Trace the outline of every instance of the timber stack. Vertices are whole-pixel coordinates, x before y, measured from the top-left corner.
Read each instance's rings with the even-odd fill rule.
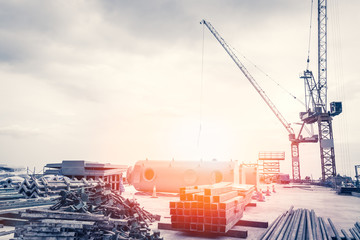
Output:
[[[245,207],[251,201],[251,197],[255,189],[255,187],[251,185],[235,185],[231,183],[217,183],[219,184],[185,187],[180,189],[180,201],[170,203],[171,227],[176,230],[200,232],[226,233],[242,218]]]

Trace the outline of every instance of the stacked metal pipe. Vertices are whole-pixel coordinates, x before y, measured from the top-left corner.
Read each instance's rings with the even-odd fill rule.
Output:
[[[251,185],[235,185],[231,183],[222,182],[212,185],[204,185],[180,188],[180,201],[170,202],[171,225],[173,229],[185,231],[221,233],[227,233],[242,217],[245,206],[251,201],[251,197],[255,189],[255,187]]]
[[[318,240],[322,240],[320,239],[329,240],[335,239],[339,240],[344,239],[349,240],[351,239],[360,240],[360,222],[355,223],[355,228],[349,229],[350,233],[349,235],[345,230],[341,229],[343,236],[340,235],[330,218],[328,218],[328,226],[322,217],[317,217],[314,210],[304,209],[299,209],[293,210],[293,206],[290,209],[275,219],[275,220],[263,234],[260,238],[262,240],[273,239],[282,240],[280,239],[289,240],[301,239]]]
[[[0,180],[0,189],[9,189],[16,188],[23,182],[24,178],[16,176],[12,177],[10,177],[4,178]]]
[[[59,176],[55,176],[50,178],[46,176],[37,179],[33,177],[30,179],[25,179],[21,184],[19,188],[19,194],[24,194],[25,198],[29,198],[46,197],[54,195],[59,195],[61,191],[68,191],[84,187],[92,187],[103,183],[100,178],[98,181],[82,179],[80,180],[75,179],[73,180],[66,177]]]

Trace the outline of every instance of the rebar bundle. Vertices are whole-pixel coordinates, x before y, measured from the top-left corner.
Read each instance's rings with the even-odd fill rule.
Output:
[[[349,240],[351,239],[360,240],[360,226],[359,222],[355,223],[355,228],[349,229],[350,233],[349,235],[345,230],[341,229],[343,236],[340,235],[335,226],[330,218],[328,218],[329,224],[326,224],[322,217],[317,217],[314,210],[304,209],[299,209],[293,210],[293,205],[289,210],[277,217],[273,223],[269,227],[262,235],[259,240],[329,240],[335,239],[339,240],[344,239]]]

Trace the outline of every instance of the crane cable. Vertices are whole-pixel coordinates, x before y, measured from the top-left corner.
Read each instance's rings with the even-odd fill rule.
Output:
[[[203,103],[203,84],[204,60],[204,51],[205,39],[204,34],[205,30],[204,28],[205,26],[203,24],[202,42],[202,52],[201,75],[200,92],[200,107],[199,126],[199,130],[197,142],[197,148],[199,148],[200,144],[201,133],[202,129],[202,121]]]
[[[305,103],[302,101],[288,90],[284,87],[278,82],[263,70],[259,66],[255,64],[240,52],[235,48],[229,44],[228,45],[242,57],[252,65],[259,71],[263,74],[268,78],[271,80],[279,87],[284,91],[290,95],[290,96],[296,100],[301,104],[304,106],[305,106]]]
[[[308,49],[307,54],[308,52],[307,59],[307,65],[306,70],[310,69],[309,68],[310,58],[311,42],[311,37],[312,27],[312,23],[313,7],[313,0],[311,0],[311,6],[310,17],[309,34],[308,45]]]
[[[345,91],[346,92],[344,81],[343,65],[342,60],[343,59],[342,52],[341,34],[339,13],[340,13],[339,1],[335,0],[332,5],[329,6],[329,10],[332,11],[331,14],[334,18],[331,18],[332,22],[332,31],[334,34],[334,67],[335,65],[334,71],[336,83],[336,99],[342,99],[343,102],[347,103]],[[342,118],[339,118],[339,136],[340,154],[342,155],[342,159],[340,162],[342,168],[343,174],[346,174],[348,176],[355,175],[351,173],[351,169],[353,164],[351,157],[349,145],[349,141],[348,120],[346,109],[344,104],[343,109]]]

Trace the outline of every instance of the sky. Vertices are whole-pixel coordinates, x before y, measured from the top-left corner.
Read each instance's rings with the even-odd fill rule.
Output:
[[[293,128],[298,130],[299,113],[306,108],[297,100],[304,101],[304,85],[299,76],[305,70],[309,39],[311,1],[280,0],[168,1],[105,1],[16,0],[0,2],[0,163],[40,170],[48,163],[77,159],[108,163],[132,165],[139,160],[190,160],[256,162],[259,151],[286,151],[286,160],[281,163],[281,171],[291,173],[290,143],[285,129],[208,30],[198,23],[203,19],[208,20],[235,50],[239,58]],[[333,120],[337,169],[340,174],[354,175],[354,164],[360,164],[358,111],[360,88],[358,65],[360,31],[355,24],[360,22],[360,2],[356,0],[336,0],[328,2],[328,101],[343,101],[343,113]],[[301,175],[317,178],[321,175],[319,144],[302,144],[300,148]],[[317,72],[316,16],[313,15],[310,43],[310,71]],[[299,99],[294,99],[289,92]]]

